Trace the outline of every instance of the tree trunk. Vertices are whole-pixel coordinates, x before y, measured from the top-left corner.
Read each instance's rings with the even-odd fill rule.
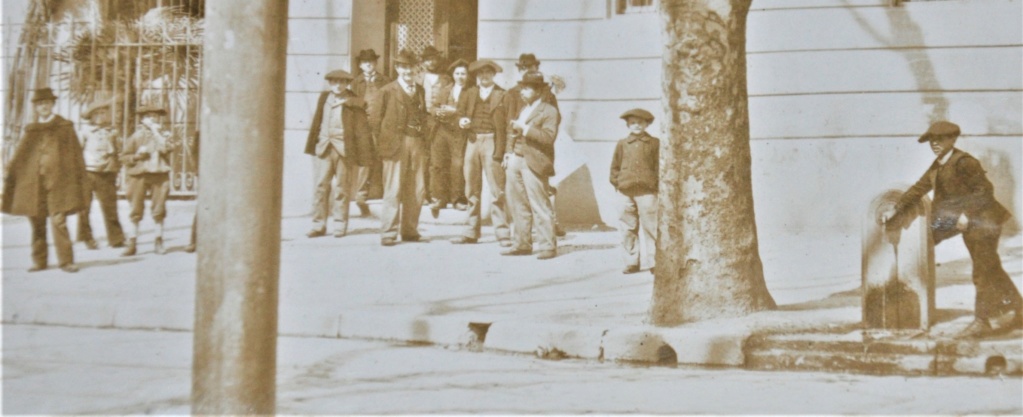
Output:
[[[776,307],[766,287],[758,247],[752,193],[745,49],[746,20],[751,0],[661,0],[665,48],[663,58],[663,105],[667,138],[662,141],[659,204],[657,263],[651,317],[652,324],[666,326],[712,318],[735,317]]]

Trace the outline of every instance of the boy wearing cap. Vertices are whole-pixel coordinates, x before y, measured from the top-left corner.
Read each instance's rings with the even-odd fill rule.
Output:
[[[511,218],[506,206],[506,175],[501,163],[505,151],[507,122],[505,103],[505,90],[494,83],[494,75],[503,69],[491,60],[479,60],[470,65],[469,70],[478,80],[478,86],[471,87],[462,97],[458,107],[459,127],[468,132],[464,158],[465,193],[468,197],[468,224],[462,236],[451,241],[456,244],[475,244],[481,236],[481,215],[482,187],[484,174],[493,199],[490,209],[491,220],[497,240],[502,247],[512,247],[509,227]]]
[[[399,233],[403,242],[417,242],[421,240],[418,230],[419,219],[426,192],[425,172],[427,147],[426,140],[427,107],[423,87],[414,83],[413,70],[417,62],[416,56],[407,50],[401,50],[395,58],[395,67],[398,79],[381,88],[376,105],[371,107],[369,116],[371,128],[378,142],[378,154],[383,161],[383,176],[384,190],[381,219],[382,223],[381,245],[386,246],[396,245]]]
[[[974,157],[954,147],[961,130],[951,122],[941,121],[933,124],[917,142],[928,142],[936,158],[920,180],[902,195],[894,208],[881,216],[888,230],[895,230],[909,222],[921,197],[933,190],[934,194],[929,224],[935,244],[961,233],[973,264],[972,277],[976,288],[975,305],[975,320],[959,333],[959,337],[981,337],[993,331],[990,321],[1012,312],[1013,316],[1007,325],[999,326],[999,330],[1023,327],[1023,298],[1003,268],[997,249],[1002,225],[1012,214],[994,199],[992,186],[979,162]]]
[[[620,117],[625,120],[630,132],[629,136],[619,141],[616,146],[610,169],[610,182],[623,197],[619,228],[622,238],[626,266],[622,273],[629,274],[640,272],[639,232],[643,233],[645,241],[655,243],[657,215],[657,197],[659,170],[659,139],[649,135],[645,130],[655,118],[650,112],[636,108],[623,113]]]
[[[48,253],[46,224],[49,219],[54,240],[59,266],[64,272],[78,272],[78,267],[74,265],[72,244],[66,224],[66,216],[78,212],[84,208],[85,194],[85,168],[82,150],[72,123],[52,111],[57,97],[50,88],[36,89],[31,100],[36,120],[25,127],[25,132],[8,162],[5,174],[2,207],[2,213],[29,217],[32,233],[32,252],[33,265],[28,272],[44,270],[48,267]]]
[[[352,76],[344,70],[333,70],[325,76],[331,88],[320,95],[305,149],[305,153],[316,157],[317,188],[314,197],[313,227],[306,235],[311,238],[324,236],[327,232],[327,218],[332,206],[331,196],[334,195],[333,214],[335,225],[333,235],[339,238],[347,234],[351,196],[355,189],[359,166],[370,166],[372,159],[372,144],[366,111],[366,102],[347,89]]]
[[[430,174],[431,214],[437,218],[441,209],[446,207],[449,203],[465,210],[465,183],[463,171],[465,143],[466,143],[465,132],[458,128],[456,115],[459,101],[468,90],[468,62],[460,59],[448,66],[448,71],[454,83],[440,87],[437,95],[439,99],[433,113],[436,124],[433,138],[430,144]]]
[[[542,101],[540,97],[545,85],[543,73],[532,71],[525,74],[519,84],[521,97],[525,105],[510,123],[505,155],[502,165],[507,171],[506,191],[515,226],[514,248],[501,254],[508,256],[531,255],[533,247],[533,230],[535,225],[537,242],[540,252],[537,258],[543,260],[556,257],[556,244],[552,205],[548,193],[548,183],[550,176],[554,175],[554,142],[557,136],[559,119],[557,111],[553,106]]]
[[[120,151],[120,147],[117,132],[111,125],[110,108],[112,101],[96,101],[87,108],[83,115],[90,123],[84,127],[80,137],[83,150],[86,173],[85,190],[87,197],[85,208],[79,213],[77,241],[85,242],[88,249],[97,249],[98,245],[94,239],[90,222],[90,212],[93,196],[99,201],[107,234],[109,247],[124,247],[124,233],[118,218],[117,207],[116,183],[120,165],[118,158]]]
[[[162,130],[160,119],[167,113],[164,109],[154,106],[142,106],[135,113],[142,119],[134,132],[126,141],[121,154],[121,162],[126,166],[126,194],[131,206],[130,219],[132,223],[127,247],[121,256],[131,256],[137,253],[137,238],[139,234],[139,224],[143,217],[145,200],[147,193],[151,195],[151,215],[157,227],[154,249],[154,253],[162,255],[165,251],[163,244],[164,220],[166,216],[166,201],[170,191],[169,174],[171,170],[170,161],[170,153],[178,148],[178,144],[171,141],[170,131]]]
[[[367,109],[373,105],[380,88],[392,81],[389,77],[377,71],[376,68],[379,57],[373,49],[361,50],[357,58],[358,65],[361,72],[352,82],[350,88],[356,96],[366,101]],[[367,203],[372,187],[380,186],[380,173],[381,169],[379,161],[373,161],[370,165],[358,167],[356,204],[360,211],[361,216],[366,217],[370,215],[369,207]],[[376,139],[372,138],[375,147]]]

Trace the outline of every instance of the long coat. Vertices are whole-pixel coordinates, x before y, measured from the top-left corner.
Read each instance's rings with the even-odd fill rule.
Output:
[[[72,123],[58,115],[51,122],[29,124],[8,165],[4,183],[2,212],[14,215],[33,216],[45,216],[55,213],[72,213],[80,211],[85,207],[86,197],[84,183],[86,174],[83,153]],[[40,159],[44,151],[42,147],[49,137],[56,149],[53,153],[55,172],[47,174],[50,192],[40,196],[42,178],[40,171]],[[42,197],[46,199],[47,213],[39,212]]]
[[[346,90],[342,95],[345,99],[342,114],[342,124],[346,154],[350,149],[355,151],[347,155],[355,155],[355,163],[360,166],[371,166],[376,156],[366,111],[367,104],[365,100]],[[316,145],[318,141],[326,102],[331,92],[325,90],[319,97],[316,110],[312,121],[309,134],[305,148],[305,154],[315,155]]]
[[[415,84],[415,97],[409,98],[397,80],[393,81],[380,89],[377,101],[378,105],[372,107],[369,117],[371,127],[377,139],[379,158],[390,159],[397,157],[401,148],[410,116],[414,112],[419,111],[423,124],[423,135],[427,134],[426,129],[425,93],[422,86]],[[418,109],[413,105],[417,101],[424,104],[422,109]],[[428,139],[424,135],[423,140]]]
[[[539,176],[549,177],[555,175],[554,165],[553,163],[555,155],[554,144],[558,131],[559,118],[558,111],[554,106],[541,101],[527,119],[526,123],[529,127],[525,136],[508,139],[506,149],[509,154],[515,151],[517,142],[521,142],[522,155],[526,160],[528,167]],[[517,113],[512,119],[517,119],[519,115]]]
[[[508,118],[505,103],[505,96],[506,92],[499,86],[495,84],[489,98],[490,103],[495,107],[491,109],[491,122],[495,129],[493,161],[501,161],[505,152],[507,136]],[[479,86],[474,86],[467,90],[463,90],[458,105],[458,118],[466,117],[470,119],[470,125],[467,129],[472,131],[472,123],[478,123],[471,120],[478,105],[482,99],[479,96]]]

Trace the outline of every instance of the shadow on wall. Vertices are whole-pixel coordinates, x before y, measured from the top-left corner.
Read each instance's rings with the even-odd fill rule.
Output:
[[[1017,201],[1019,193],[1009,155],[1003,151],[987,148],[972,154],[979,160],[994,188],[994,196],[997,201],[1014,213],[1018,213]],[[1021,232],[1020,218],[1013,216],[1003,226],[1003,236],[1015,236]]]
[[[600,215],[597,201],[589,168],[583,165],[560,182],[557,187],[556,210],[559,223],[564,224],[591,225],[603,225]]]

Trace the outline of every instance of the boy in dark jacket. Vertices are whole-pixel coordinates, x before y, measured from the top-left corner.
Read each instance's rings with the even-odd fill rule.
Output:
[[[644,131],[655,118],[650,112],[638,108],[627,111],[620,117],[626,121],[630,132],[629,136],[621,140],[617,144],[611,165],[610,182],[624,197],[619,226],[622,236],[626,266],[622,273],[629,274],[640,272],[640,251],[637,242],[641,230],[647,242],[656,246],[657,204],[659,157],[659,140]]]

